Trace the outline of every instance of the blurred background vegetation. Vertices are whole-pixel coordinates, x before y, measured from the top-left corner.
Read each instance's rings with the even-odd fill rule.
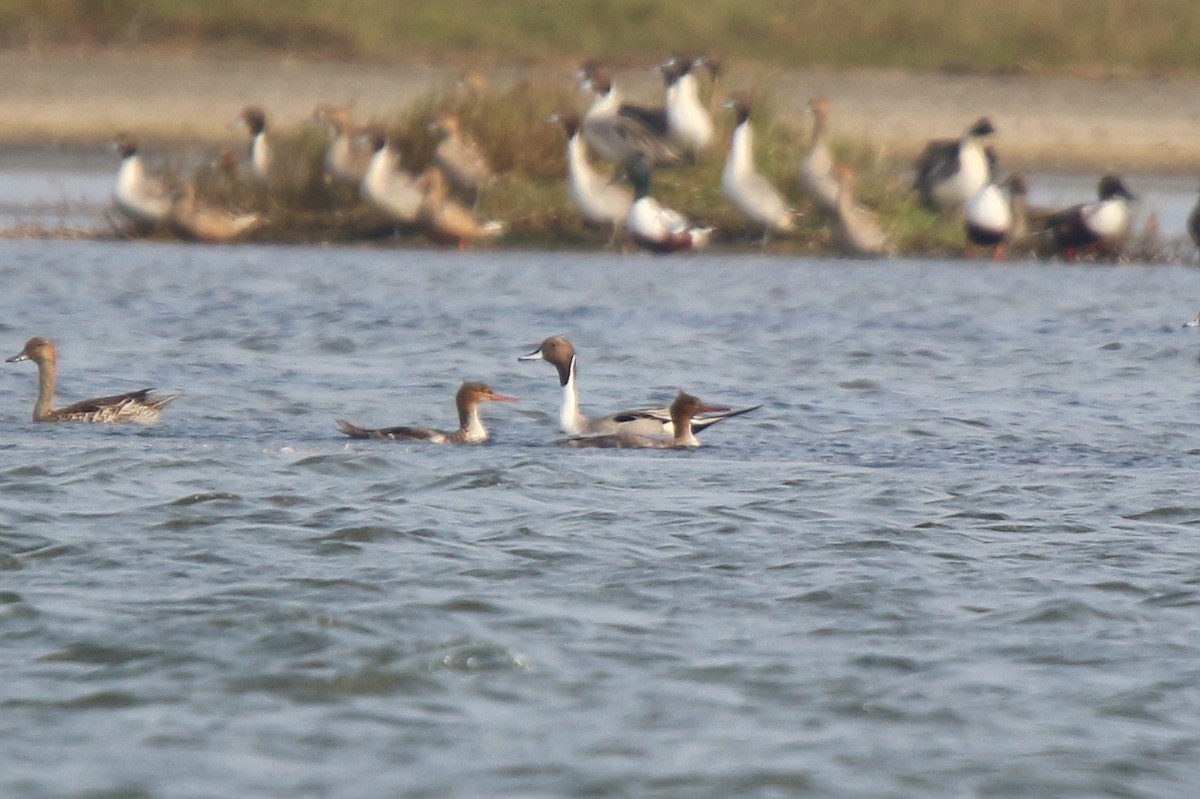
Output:
[[[636,60],[674,50],[704,50],[732,59],[784,66],[822,65],[937,70],[1111,73],[1200,72],[1200,3],[1195,0],[705,0],[283,0],[0,0],[0,47],[11,49],[75,47],[121,48],[140,47],[198,54],[290,53],[299,57],[389,62],[413,58],[466,56],[514,61],[575,60],[581,54]]]

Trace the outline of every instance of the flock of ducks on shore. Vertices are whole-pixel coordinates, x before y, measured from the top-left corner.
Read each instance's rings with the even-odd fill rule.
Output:
[[[634,448],[679,449],[701,446],[695,434],[718,422],[756,410],[759,406],[737,409],[713,405],[681,391],[669,407],[632,409],[602,416],[585,416],[580,407],[576,375],[576,355],[573,345],[560,335],[546,339],[532,352],[517,359],[521,361],[545,360],[556,367],[563,393],[558,422],[567,437],[560,443],[577,448]],[[57,348],[48,338],[30,338],[19,353],[7,359],[8,363],[31,361],[38,367],[39,390],[32,416],[33,422],[65,422],[154,424],[178,395],[155,395],[152,388],[81,401],[62,408],[54,408],[58,359]],[[340,430],[350,438],[454,444],[478,444],[487,441],[490,435],[480,416],[480,406],[487,402],[514,402],[517,398],[498,393],[487,383],[470,381],[462,383],[455,398],[460,427],[451,431],[412,426],[365,428],[344,419],[336,420]]]
[[[566,110],[552,116],[565,129],[568,195],[587,224],[611,231],[610,246],[620,235],[650,251],[663,253],[704,248],[713,228],[692,223],[684,213],[664,206],[650,194],[654,169],[685,168],[707,156],[716,138],[711,104],[703,100],[700,73],[707,70],[712,96],[720,69],[710,58],[675,55],[656,67],[664,82],[663,106],[653,108],[625,102],[610,71],[597,62],[586,62],[579,72],[580,87],[592,93],[593,101],[582,115]],[[999,259],[1012,247],[1074,257],[1081,255],[1118,256],[1130,231],[1132,194],[1116,174],[1101,178],[1097,200],[1057,210],[1030,209],[1025,181],[1019,174],[998,179],[996,150],[986,141],[997,133],[990,120],[982,117],[957,138],[930,141],[915,163],[914,190],[924,207],[962,222],[968,249],[991,248]],[[421,227],[433,240],[464,246],[503,235],[504,223],[477,218],[481,198],[497,178],[483,149],[464,132],[458,115],[444,112],[432,126],[440,137],[430,165],[419,176],[404,169],[399,151],[380,127],[356,128],[348,108],[322,104],[312,118],[328,126],[329,140],[324,162],[326,181],[354,188],[365,204],[396,225]],[[165,226],[184,238],[213,242],[237,240],[264,223],[262,215],[236,213],[199,202],[191,185],[170,186],[146,173],[134,137],[122,133],[116,141],[123,157],[114,192],[114,205],[138,233]],[[858,201],[854,168],[836,160],[829,138],[830,101],[819,96],[807,103],[812,125],[808,147],[799,165],[796,181],[814,210],[828,223],[834,244],[842,254],[861,257],[889,255],[894,249],[877,216]],[[795,228],[796,208],[755,166],[751,96],[737,92],[723,104],[734,114],[735,125],[719,184],[725,198],[763,243],[772,236],[787,237]],[[231,152],[224,155],[230,169],[260,187],[270,183],[275,155],[265,113],[252,105],[237,117],[249,136],[248,159],[243,170]],[[1188,224],[1193,237],[1200,245],[1200,205]]]

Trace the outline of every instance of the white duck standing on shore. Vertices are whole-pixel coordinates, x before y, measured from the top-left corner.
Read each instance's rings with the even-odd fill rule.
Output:
[[[961,213],[967,203],[991,180],[995,157],[983,143],[983,139],[995,133],[995,129],[987,117],[978,120],[957,139],[931,141],[926,147],[916,164],[917,177],[914,184],[923,205],[931,210],[947,213]]]
[[[583,66],[581,87],[590,89],[596,96],[582,120],[581,131],[591,150],[604,160],[622,165],[637,157],[643,158],[649,167],[676,166],[683,161],[681,153],[667,137],[667,118],[664,110],[623,103],[615,82],[606,70],[593,63],[588,63]]]
[[[968,256],[972,254],[972,248],[978,246],[994,248],[993,255],[996,260],[1004,260],[1008,244],[1018,240],[1025,235],[1027,228],[1027,184],[1021,175],[1012,175],[1001,184],[989,183],[966,205],[964,222],[968,244]]]
[[[390,144],[385,133],[379,129],[372,129],[367,133],[374,155],[360,185],[360,196],[366,204],[391,220],[403,224],[410,224],[416,221],[421,210],[424,194],[413,176],[400,168],[400,154]]]
[[[701,100],[698,80],[694,70],[706,63],[702,57],[674,56],[658,68],[663,72],[666,86],[665,105],[668,136],[686,155],[690,160],[695,161],[711,144],[714,134],[714,124],[708,109]]]
[[[634,201],[627,216],[626,227],[633,241],[642,247],[655,253],[664,254],[682,250],[694,250],[706,247],[712,232],[712,227],[693,226],[687,218],[677,211],[664,207],[650,195],[650,172],[643,159],[637,157],[627,166],[627,174],[634,187]]]
[[[266,114],[261,107],[251,105],[244,108],[235,121],[245,127],[251,138],[249,148],[251,175],[256,182],[264,186],[269,180],[273,157],[273,150],[267,128]]]
[[[753,225],[763,227],[762,243],[766,242],[770,234],[786,234],[794,229],[794,213],[777,189],[755,169],[753,154],[753,136],[750,118],[752,107],[748,97],[739,95],[725,104],[735,111],[737,122],[732,138],[730,151],[723,170],[721,184],[724,194],[739,212]]]
[[[163,181],[147,174],[144,163],[140,155],[136,138],[129,133],[119,133],[113,142],[121,157],[121,163],[118,171],[113,193],[114,206],[141,231],[147,231],[166,221],[171,211],[171,198]]]
[[[633,202],[633,192],[626,186],[604,177],[590,163],[587,156],[587,148],[579,129],[579,117],[571,113],[560,113],[551,116],[551,120],[561,123],[567,134],[567,173],[569,194],[573,203],[589,224],[611,229],[610,245],[626,222]]]

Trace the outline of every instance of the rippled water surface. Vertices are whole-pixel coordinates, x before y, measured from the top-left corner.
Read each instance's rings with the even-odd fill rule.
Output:
[[[606,255],[5,242],[0,245],[0,341],[7,356],[35,333],[58,340],[63,401],[148,385],[184,394],[153,429],[31,424],[36,380],[30,363],[5,364],[0,379],[0,797],[872,797],[1188,797],[1200,783],[1199,338],[1180,328],[1200,300],[1200,273],[1193,268],[831,262],[720,255],[673,260]],[[558,388],[552,367],[515,359],[555,332],[575,340],[586,409],[668,401],[679,386],[714,402],[765,407],[707,431],[698,452],[574,451],[555,445]],[[453,424],[452,391],[466,379],[486,379],[521,403],[487,408],[494,441],[471,449],[343,440],[332,422]]]

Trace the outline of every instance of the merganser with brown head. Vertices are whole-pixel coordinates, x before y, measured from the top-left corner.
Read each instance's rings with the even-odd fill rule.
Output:
[[[727,413],[732,409],[708,404],[696,397],[681,391],[669,407],[669,411],[673,426],[673,435],[654,436],[642,435],[624,431],[611,434],[588,437],[567,439],[564,443],[575,448],[646,448],[675,449],[699,447],[702,443],[694,436],[693,419],[700,413]]]
[[[39,395],[32,414],[33,422],[138,423],[151,425],[159,420],[162,409],[175,400],[179,395],[149,396],[154,389],[148,388],[117,395],[86,400],[58,409],[53,407],[57,375],[58,350],[50,340],[42,337],[35,337],[28,340],[21,352],[7,359],[8,363],[30,360],[37,365],[39,373]]]
[[[536,350],[517,359],[521,361],[545,360],[556,367],[562,388],[562,401],[559,420],[562,431],[569,436],[590,436],[621,433],[652,436],[673,436],[676,432],[670,408],[651,408],[627,410],[599,417],[586,416],[580,409],[576,375],[576,352],[570,341],[558,335],[544,340]],[[692,423],[692,428],[698,432],[722,420],[750,412],[762,406],[753,407],[737,410],[703,411],[706,415]]]
[[[464,382],[456,394],[456,402],[460,426],[456,431],[450,431],[408,426],[401,426],[377,429],[362,428],[342,419],[337,420],[340,428],[349,437],[359,439],[376,439],[410,441],[423,441],[440,444],[476,444],[488,440],[489,433],[480,416],[479,407],[483,402],[496,401],[515,402],[517,398],[497,393],[491,386],[481,382]]]

